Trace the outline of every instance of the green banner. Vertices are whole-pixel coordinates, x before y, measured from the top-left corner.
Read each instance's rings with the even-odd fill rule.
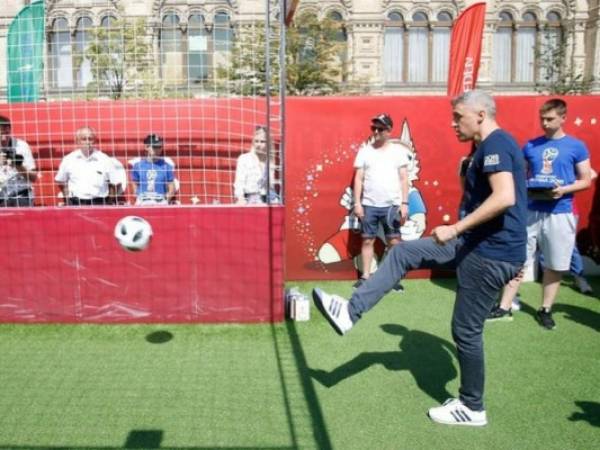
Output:
[[[40,88],[43,72],[43,61],[44,33],[45,25],[44,21],[45,9],[44,0],[35,0],[30,4],[22,9],[12,22],[9,28],[7,41],[8,71],[8,102],[33,102],[39,99]]]

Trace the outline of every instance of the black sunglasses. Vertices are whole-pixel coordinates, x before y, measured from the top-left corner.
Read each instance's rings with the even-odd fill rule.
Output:
[[[381,132],[388,131],[388,128],[375,126],[376,125],[371,125],[370,129],[371,129],[372,132]]]

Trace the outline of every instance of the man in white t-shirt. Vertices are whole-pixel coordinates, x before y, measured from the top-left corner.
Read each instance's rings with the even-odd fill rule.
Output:
[[[407,169],[409,159],[404,147],[396,143],[389,142],[391,132],[393,125],[391,117],[386,114],[380,114],[372,118],[371,123],[372,137],[360,147],[354,163],[355,172],[353,189],[354,195],[354,213],[361,220],[362,232],[362,239],[361,256],[363,272],[355,287],[359,286],[364,280],[369,278],[374,255],[374,245],[379,225],[383,226],[388,248],[398,243],[401,237],[400,228],[408,213],[408,190],[409,186]],[[397,220],[389,220],[396,216],[396,211],[400,212]]]
[[[0,116],[0,206],[8,207],[25,206],[33,206],[33,191],[31,185],[37,178],[37,173],[35,164],[30,147],[25,141],[15,138],[12,134],[12,129],[10,119],[5,116]]]
[[[76,135],[76,141],[80,147],[64,157],[54,180],[60,185],[67,205],[102,205],[114,203],[116,192],[116,186],[119,182],[119,175],[115,169],[114,161],[107,155],[95,147],[96,139],[96,131],[89,127],[84,127],[77,130]]]

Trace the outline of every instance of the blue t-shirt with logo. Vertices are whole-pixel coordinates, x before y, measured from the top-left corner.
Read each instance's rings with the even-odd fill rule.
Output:
[[[589,159],[589,151],[583,142],[570,136],[564,136],[558,139],[549,139],[544,136],[529,141],[524,147],[523,151],[528,167],[530,184],[541,184],[546,183],[553,186],[557,184],[562,186],[574,183],[577,179],[576,164]],[[560,199],[552,200],[529,200],[529,210],[551,213],[572,213],[573,193],[563,195]]]
[[[138,184],[137,195],[154,194],[167,195],[167,184],[174,181],[174,174],[173,167],[163,159],[151,161],[143,159],[134,164],[131,174],[133,181]]]
[[[514,205],[492,219],[477,226],[464,234],[465,245],[471,248],[477,253],[484,257],[506,262],[523,263],[526,257],[526,249],[527,233],[526,229],[527,217],[527,201],[525,161],[521,150],[513,138],[505,131],[498,129],[493,132],[484,140],[480,143],[473,156],[465,175],[465,187],[462,204],[466,214],[469,214],[482,204],[492,193],[488,178],[490,174],[500,172],[511,172],[513,176],[516,201]]]

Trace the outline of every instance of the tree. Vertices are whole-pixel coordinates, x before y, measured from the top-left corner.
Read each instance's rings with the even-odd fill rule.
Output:
[[[572,46],[571,41],[561,30],[553,29],[545,29],[542,35],[542,42],[541,49],[536,51],[536,63],[541,76],[539,81],[536,82],[536,91],[543,93],[560,95],[573,94],[582,94],[590,92],[593,79],[585,77],[582,73],[578,73],[576,68],[570,56],[572,53]]]
[[[132,88],[149,83],[152,78],[150,72],[152,59],[151,48],[146,36],[147,25],[145,19],[140,18],[134,21],[124,19],[111,21],[109,26],[96,28],[89,31],[92,38],[83,55],[79,55],[80,61],[84,58],[90,61],[92,75],[94,81],[87,87],[97,92],[107,91],[113,99],[120,99],[128,87]]]
[[[341,88],[340,83],[341,67],[335,63],[340,50],[340,45],[336,38],[339,31],[339,24],[327,18],[320,21],[314,15],[305,14],[297,17],[287,31],[286,44],[286,92],[293,95],[324,95],[339,92]],[[264,26],[258,23],[241,30],[231,54],[230,65],[218,67],[219,84],[227,86],[229,91],[242,95],[264,95],[266,83],[266,43]],[[270,84],[272,94],[278,92],[280,71],[279,56],[279,25],[272,27],[270,34],[270,58],[271,73]]]

